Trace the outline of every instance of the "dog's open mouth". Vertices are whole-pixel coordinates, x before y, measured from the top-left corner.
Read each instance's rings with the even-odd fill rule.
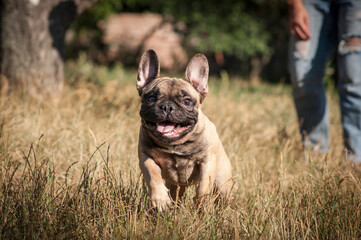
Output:
[[[179,137],[182,133],[189,129],[191,125],[187,124],[178,124],[166,121],[166,122],[157,123],[156,125],[157,127],[157,131],[162,134],[162,136],[166,137],[171,138]]]
[[[154,129],[156,133],[162,137],[170,139],[178,138],[187,133],[191,129],[192,125],[191,123],[176,123],[168,121],[163,121],[165,122],[153,123],[148,122],[148,126],[149,125]]]

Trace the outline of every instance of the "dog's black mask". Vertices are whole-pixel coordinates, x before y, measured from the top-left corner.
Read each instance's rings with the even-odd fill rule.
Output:
[[[137,80],[137,88],[142,100],[140,115],[142,119],[142,123],[146,131],[158,140],[167,143],[173,143],[183,138],[194,129],[198,123],[199,106],[203,101],[208,92],[208,76],[209,70],[207,58],[202,54],[196,54],[190,61],[186,69],[185,79],[163,77],[165,78],[159,78],[160,67],[156,53],[152,50],[148,50],[142,56],[139,65]]]
[[[140,113],[143,123],[147,130],[156,138],[163,142],[170,143],[179,140],[193,130],[198,121],[197,96],[192,96],[190,92],[187,91],[188,83],[181,79],[174,79],[168,78],[162,80],[142,95],[142,103]]]

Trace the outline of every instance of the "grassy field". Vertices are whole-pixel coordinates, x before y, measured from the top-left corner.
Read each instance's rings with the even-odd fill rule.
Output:
[[[289,86],[263,84],[254,88],[243,81],[231,79],[224,73],[220,79],[210,79],[210,91],[203,106],[203,111],[215,124],[232,163],[235,183],[231,200],[228,206],[221,206],[211,202],[199,210],[193,203],[194,189],[190,188],[179,205],[160,215],[150,209],[148,194],[138,167],[137,150],[140,102],[135,88],[136,72],[124,71],[120,66],[109,69],[80,61],[67,63],[67,79],[62,98],[57,104],[20,97],[0,96],[0,235],[2,239],[222,239],[361,239],[361,168],[344,161],[342,136],[337,95],[329,91],[332,151],[324,155],[303,151],[297,127],[297,122]]]

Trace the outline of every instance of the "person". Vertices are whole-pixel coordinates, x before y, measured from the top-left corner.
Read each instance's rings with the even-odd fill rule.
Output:
[[[331,56],[337,55],[337,64],[338,70],[337,85],[340,101],[344,143],[348,158],[355,162],[361,163],[361,0],[288,0],[289,10],[289,26],[291,34],[289,54],[289,67],[295,105],[298,116],[300,130],[304,147],[310,147],[313,151],[324,152],[329,151],[329,130],[328,107],[325,93],[325,89],[322,79],[324,75],[327,63]]]

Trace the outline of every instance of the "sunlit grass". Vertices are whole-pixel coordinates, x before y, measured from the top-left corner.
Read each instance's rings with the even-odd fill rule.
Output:
[[[221,79],[211,78],[210,83],[210,92],[205,101],[203,111],[215,124],[232,163],[235,184],[231,201],[227,207],[208,204],[199,209],[193,204],[194,191],[190,188],[180,205],[160,215],[150,208],[148,195],[138,166],[137,145],[140,120],[138,114],[140,106],[138,94],[135,87],[136,71],[126,71],[120,66],[109,68],[97,66],[81,60],[67,65],[67,82],[61,100],[56,104],[19,97],[0,96],[0,234],[3,239],[59,239],[68,238],[105,239],[131,238],[136,239],[298,239],[357,239],[361,237],[361,168],[348,163],[344,159],[337,96],[330,95],[331,144],[332,148],[328,154],[320,155],[302,150],[289,86],[263,84],[258,87],[251,86],[245,82],[222,75]]]

